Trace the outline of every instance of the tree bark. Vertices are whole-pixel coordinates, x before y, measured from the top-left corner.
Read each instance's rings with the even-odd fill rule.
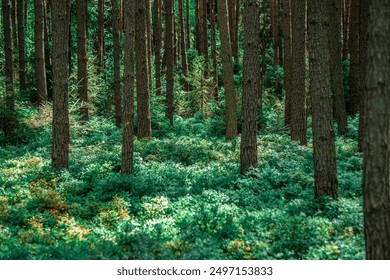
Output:
[[[97,34],[98,40],[98,59],[99,63],[98,68],[98,73],[99,75],[104,68],[104,48],[105,50],[104,43],[104,7],[105,1],[103,0],[98,0],[98,30]]]
[[[134,27],[135,7],[135,0],[127,0],[124,4],[124,85],[123,104],[124,112],[123,116],[122,139],[122,160],[121,173],[126,174],[133,174],[133,157],[134,135],[134,69],[135,63],[134,59],[135,31]]]
[[[350,97],[349,112],[352,114],[356,114],[360,109],[360,103],[361,99],[359,91],[360,73],[360,59],[359,40],[359,36],[360,0],[352,0],[351,28],[350,29]]]
[[[135,12],[135,25],[136,31],[135,35],[136,61],[136,79],[137,101],[138,129],[138,138],[144,138],[151,139],[152,135],[151,125],[150,106],[148,71],[147,50],[147,37],[146,30],[147,26],[146,21],[146,16],[145,1],[136,1]]]
[[[310,71],[310,89],[312,104],[312,123],[313,137],[314,159],[315,191],[315,198],[319,198],[322,196],[329,196],[335,199],[338,199],[338,185],[336,165],[336,157],[335,136],[333,126],[332,101],[330,87],[331,81],[329,63],[330,58],[328,32],[328,10],[330,7],[326,1],[308,0],[308,28]]]
[[[240,149],[240,170],[242,174],[250,167],[256,168],[258,166],[257,149],[257,106],[258,92],[260,87],[258,78],[260,74],[260,52],[258,36],[259,12],[259,5],[257,0],[244,0],[244,11],[245,17],[243,18],[244,30],[244,49],[243,72],[243,85],[242,108],[242,129]]]
[[[385,0],[370,0],[365,3],[370,12],[368,31],[368,56],[366,72],[367,72],[367,91],[365,97],[366,119],[366,131],[364,139],[363,180],[364,222],[364,226],[366,246],[366,258],[372,260],[390,260],[390,198],[389,163],[390,139],[389,135],[390,127],[390,39],[389,35],[390,31],[390,2]]]
[[[21,92],[27,91],[26,90],[26,59],[25,38],[25,25],[23,13],[23,0],[17,0],[17,7],[18,35],[19,57],[19,80],[20,84],[19,87]]]
[[[112,8],[112,29],[114,45],[114,80],[113,89],[114,93],[115,115],[115,122],[117,127],[120,127],[122,120],[121,93],[121,86],[120,63],[120,54],[121,50],[120,49],[119,18],[119,12],[117,0],[111,0]]]
[[[79,98],[82,103],[80,110],[80,116],[82,122],[87,122],[89,118],[88,109],[88,88],[87,65],[88,61],[87,56],[87,10],[87,0],[77,0],[77,24],[78,46],[78,92]]]
[[[34,24],[34,38],[35,60],[35,76],[37,92],[37,100],[38,106],[47,101],[48,97],[47,88],[46,72],[45,65],[45,56],[44,33],[44,4],[43,0],[34,0],[34,17],[35,15]]]
[[[234,139],[237,135],[237,100],[234,83],[234,76],[232,66],[232,56],[230,36],[229,19],[227,1],[225,0],[218,0],[218,25],[220,30],[221,42],[221,55],[223,72],[223,76],[225,91],[225,99],[226,121],[226,136],[228,140]]]
[[[284,20],[284,75],[285,97],[285,126],[290,127],[291,123],[291,102],[292,80],[292,60],[291,37],[291,5],[290,0],[283,0]]]
[[[182,62],[181,68],[183,75],[186,75],[188,71],[187,55],[186,44],[185,36],[184,19],[184,2],[183,0],[179,0],[178,3],[179,7],[178,8],[179,15],[178,16],[178,20],[180,24],[181,28],[180,29],[180,36],[181,40],[180,44],[181,50],[181,64]],[[184,91],[189,91],[189,87],[188,82],[184,79],[182,79],[182,86]]]
[[[165,12],[166,18],[165,20],[166,24],[167,40],[165,46],[165,50],[167,53],[167,68],[166,77],[167,81],[166,90],[166,117],[169,119],[170,125],[173,125],[174,105],[174,48],[173,43],[174,45],[174,6],[173,8],[174,3],[173,0],[166,0],[166,8]]]
[[[154,39],[155,53],[155,79],[156,91],[156,95],[159,96],[161,95],[161,59],[162,37],[162,5],[161,0],[154,0],[154,14],[155,20],[154,18],[155,29],[154,27],[155,33]]]
[[[292,38],[292,63],[293,67],[292,74],[291,108],[291,136],[292,140],[298,140],[302,146],[307,144],[307,128],[306,105],[305,76],[305,35],[306,1],[291,1]]]
[[[52,161],[54,169],[68,168],[69,150],[70,137],[69,132],[68,94],[68,71],[67,67],[68,59],[68,54],[70,1],[66,0],[52,0],[52,15],[53,33],[52,37],[53,41],[53,132]]]

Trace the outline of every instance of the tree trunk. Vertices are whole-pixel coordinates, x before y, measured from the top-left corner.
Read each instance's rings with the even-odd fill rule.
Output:
[[[363,173],[364,223],[366,247],[366,258],[372,260],[390,260],[390,190],[389,173],[390,139],[389,135],[390,127],[390,82],[390,39],[389,35],[390,31],[390,2],[383,0],[369,0],[366,4],[371,6],[370,11],[368,32],[370,35],[368,39],[367,81],[367,91],[365,97],[366,119],[365,118],[366,126],[363,167]]]
[[[78,92],[79,98],[82,103],[80,110],[81,122],[87,122],[89,117],[88,110],[88,88],[87,65],[88,62],[87,57],[87,0],[77,0],[77,23],[78,45]]]
[[[244,11],[245,17],[243,18],[244,30],[244,49],[243,72],[243,85],[242,108],[242,129],[240,151],[240,170],[242,174],[250,167],[256,168],[258,166],[257,149],[257,103],[259,87],[260,63],[260,52],[258,36],[259,12],[259,5],[257,0],[244,0]]]
[[[351,10],[352,0],[343,0],[344,4],[343,9],[343,49],[342,58],[343,62],[347,57],[349,53],[350,30]]]
[[[342,54],[341,34],[342,12],[342,0],[328,0],[329,27],[328,31],[329,37],[330,61],[331,88],[333,99],[333,104],[334,116],[337,121],[338,127],[338,131],[340,135],[346,135],[348,132],[348,128],[344,94],[344,88],[343,83],[341,54]]]
[[[25,24],[23,14],[23,0],[17,0],[17,7],[18,35],[19,57],[19,79],[20,83],[19,87],[21,92],[27,91],[26,90],[26,59],[25,38]]]
[[[315,188],[315,198],[319,198],[322,196],[329,196],[335,199],[338,197],[338,185],[336,165],[336,157],[335,136],[333,126],[332,101],[330,87],[331,81],[329,63],[330,57],[328,33],[328,10],[330,7],[326,1],[308,0],[308,14],[309,32],[308,36],[309,46],[310,74],[310,89],[312,105],[312,119],[314,162]]]
[[[113,89],[114,93],[115,115],[115,122],[117,127],[120,127],[122,115],[121,100],[121,86],[120,63],[120,55],[121,49],[120,51],[119,22],[119,12],[117,0],[111,0],[112,8],[112,27],[114,46],[114,80]]]
[[[180,44],[181,48],[181,63],[182,61],[181,69],[183,74],[186,75],[188,71],[187,57],[186,44],[185,36],[184,21],[184,2],[183,0],[179,0],[178,2],[179,8],[178,6],[179,16],[179,21],[181,28],[180,30],[181,36],[180,35],[181,40]],[[189,87],[188,82],[184,79],[182,79],[182,84],[184,92],[185,91],[189,91]]]
[[[156,91],[156,95],[159,96],[161,95],[161,59],[162,37],[162,7],[161,0],[154,0],[154,15],[155,19],[154,20],[155,26],[154,30],[155,30],[154,42],[155,48],[155,77]]]
[[[5,109],[2,113],[1,120],[1,127],[6,137],[10,136],[15,133],[15,130],[17,125],[17,121],[14,108],[15,107],[14,92],[14,76],[13,53],[12,26],[11,19],[11,8],[9,0],[2,0],[3,23],[4,41],[5,68],[5,73],[6,79],[5,84],[6,86],[4,98],[5,104]]]
[[[52,0],[52,15],[53,33],[52,37],[53,43],[53,132],[52,161],[54,169],[68,168],[69,148],[70,139],[69,130],[68,96],[68,73],[67,69],[68,57],[69,27],[70,1],[66,0]]]
[[[37,92],[37,100],[38,106],[47,101],[48,97],[47,88],[46,74],[45,63],[45,56],[44,33],[44,4],[43,0],[34,0],[34,16],[35,20],[34,27],[34,37],[35,59],[35,76]]]
[[[151,139],[152,135],[151,125],[150,106],[149,88],[147,52],[147,32],[145,1],[137,1],[135,7],[135,27],[137,31],[135,32],[136,64],[136,79],[137,101],[138,127],[138,137]]]
[[[166,105],[167,107],[166,112],[166,116],[169,120],[170,124],[173,125],[174,105],[174,50],[173,46],[174,40],[174,25],[173,27],[174,13],[173,0],[166,0],[166,8],[165,12],[166,18],[165,20],[166,24],[167,40],[165,46],[165,50],[167,53],[167,70],[166,77],[167,81],[166,90]]]
[[[223,76],[225,91],[225,99],[226,121],[226,136],[228,140],[234,139],[237,135],[237,101],[234,83],[234,76],[232,66],[232,53],[231,49],[230,36],[229,19],[227,1],[225,0],[218,0],[218,25],[220,30],[221,42],[221,55],[223,72]]]
[[[211,35],[211,49],[212,55],[213,71],[212,69],[213,74],[214,82],[213,80],[214,100],[218,100],[219,91],[218,84],[218,74],[217,55],[216,34],[216,12],[215,14],[216,6],[216,0],[211,0],[210,3],[210,15]]]
[[[359,90],[360,74],[360,67],[359,62],[360,58],[359,43],[359,28],[360,0],[352,0],[351,28],[350,29],[350,97],[349,112],[352,114],[356,114],[360,109],[360,103],[361,99]]]
[[[133,174],[133,156],[134,134],[134,69],[135,63],[134,59],[135,31],[134,27],[135,7],[135,0],[127,0],[124,4],[124,85],[123,104],[124,112],[123,116],[122,139],[122,160],[121,173],[126,174]]]
[[[104,48],[105,50],[104,43],[104,7],[105,1],[103,0],[98,0],[98,30],[97,34],[98,40],[98,59],[99,63],[98,68],[98,75],[104,68]]]
[[[187,47],[190,48],[191,48],[191,33],[190,16],[190,4],[189,0],[186,0],[186,24],[187,32],[186,30],[187,40]]]
[[[305,18],[306,10],[305,6],[306,1],[291,1],[292,38],[292,63],[293,67],[292,72],[291,111],[291,136],[292,140],[298,140],[302,146],[307,144],[307,130],[306,107],[305,75]]]
[[[285,124],[288,128],[291,124],[291,102],[292,80],[292,63],[291,65],[292,60],[291,39],[291,7],[290,0],[284,0],[283,4],[284,14],[284,75],[285,97]]]

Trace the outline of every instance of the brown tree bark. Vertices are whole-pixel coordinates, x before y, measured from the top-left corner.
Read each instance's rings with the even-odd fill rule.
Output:
[[[242,108],[242,129],[240,149],[240,170],[242,174],[250,167],[257,168],[258,164],[257,151],[257,102],[259,91],[260,61],[260,49],[258,37],[259,11],[259,5],[257,0],[244,0],[244,11],[245,17],[243,18],[244,32],[244,49],[243,72],[243,85]]]
[[[307,144],[307,128],[306,105],[305,76],[305,36],[306,0],[304,1],[291,1],[291,12],[292,34],[292,63],[293,67],[291,76],[292,80],[291,103],[291,136],[292,140],[298,140],[302,146]]]
[[[121,86],[120,63],[120,55],[121,49],[120,51],[119,16],[119,12],[117,0],[111,0],[112,10],[112,29],[114,45],[114,80],[113,89],[114,93],[115,115],[115,122],[117,127],[120,127],[122,120],[121,93]]]
[[[183,74],[186,75],[188,71],[187,55],[186,44],[185,34],[184,21],[184,2],[183,0],[179,0],[178,3],[178,14],[179,12],[178,18],[181,28],[180,30],[181,36],[180,35],[181,40],[180,44],[181,50],[181,64],[182,62],[181,69]],[[188,82],[184,79],[182,79],[182,86],[184,91],[189,91],[189,87]]]
[[[155,26],[154,29],[155,33],[154,37],[155,55],[155,77],[156,95],[159,96],[161,95],[161,59],[162,37],[162,5],[161,0],[154,0],[154,22]]]
[[[68,54],[70,2],[69,0],[52,0],[52,15],[53,33],[52,37],[53,43],[53,107],[52,156],[52,163],[54,168],[57,169],[68,168],[69,150],[70,137],[69,132],[68,92],[68,71],[67,67],[68,59]]]
[[[349,112],[352,114],[356,114],[360,109],[360,101],[361,101],[359,89],[360,87],[360,59],[359,40],[360,4],[360,0],[352,0],[351,24],[350,31],[350,97]]]
[[[186,0],[186,33],[187,47],[190,48],[191,48],[191,33],[190,16],[190,1],[188,0]]]
[[[151,7],[150,0],[145,0],[145,8],[146,14],[145,12],[146,20],[146,26],[147,46],[148,72],[148,79],[150,83],[150,90],[152,87],[152,39],[151,14]]]
[[[349,50],[350,30],[351,10],[352,0],[342,0],[343,2],[343,46],[342,59],[343,61],[348,58]]]
[[[174,41],[174,4],[173,0],[166,0],[165,20],[166,24],[167,40],[165,46],[165,50],[167,53],[167,68],[166,77],[167,81],[166,88],[166,117],[169,119],[170,125],[173,125],[174,105],[174,45],[173,47]]]
[[[34,0],[34,38],[35,60],[35,79],[37,91],[37,102],[39,107],[48,99],[47,86],[46,74],[45,63],[45,56],[44,33],[44,19],[45,15],[44,10],[44,4],[43,0]]]
[[[19,87],[22,92],[26,91],[26,56],[25,35],[25,25],[23,13],[23,0],[17,0],[17,17],[18,35],[19,57],[19,83],[20,81]]]
[[[291,123],[291,102],[292,80],[292,65],[291,32],[291,7],[290,0],[283,0],[284,19],[284,23],[283,27],[284,31],[284,75],[285,99],[285,114],[284,118],[286,127],[290,127]]]
[[[390,2],[383,0],[369,0],[367,4],[370,12],[368,31],[369,34],[368,41],[367,80],[367,91],[365,97],[366,119],[365,118],[366,125],[365,144],[363,164],[363,190],[364,225],[366,249],[366,258],[372,260],[390,260],[390,184],[389,180],[390,134],[390,111],[390,39],[389,35],[390,31]]]
[[[326,9],[328,10],[329,24],[328,34],[329,38],[330,60],[330,67],[331,87],[333,99],[333,112],[338,125],[338,131],[340,135],[346,135],[348,131],[346,108],[344,96],[344,92],[342,66],[342,45],[341,41],[342,17],[342,0],[330,0],[326,3],[330,6]]]
[[[137,101],[138,129],[138,138],[144,138],[151,139],[152,135],[151,125],[150,106],[149,84],[148,75],[147,43],[147,32],[145,1],[136,1],[135,8],[135,25],[136,33],[135,31],[136,65],[136,79]]]
[[[213,90],[214,100],[218,100],[219,91],[218,84],[218,75],[217,54],[216,33],[216,4],[216,0],[210,0],[210,15],[211,35],[211,49],[213,69],[212,71],[214,80],[213,83]]]
[[[218,26],[220,31],[221,41],[221,54],[223,73],[223,77],[225,92],[225,99],[226,121],[226,136],[228,140],[234,139],[237,135],[237,100],[234,83],[234,76],[232,66],[232,55],[230,37],[229,19],[227,1],[225,0],[217,0],[218,8]]]
[[[366,66],[368,62],[368,57],[367,42],[369,38],[368,27],[369,20],[369,16],[370,0],[360,0],[360,10],[359,38],[359,81],[358,88],[360,101],[359,116],[359,131],[358,142],[359,150],[362,151],[364,150],[364,134],[366,128],[364,118],[365,120],[365,113],[366,113],[364,109],[365,105],[365,94],[367,90],[367,86],[366,79],[367,75],[366,70]]]
[[[104,38],[104,9],[105,1],[103,0],[98,0],[98,28],[97,33],[98,47],[98,60],[99,64],[97,70],[99,75],[104,68],[104,51],[105,47]]]
[[[17,126],[17,121],[15,113],[14,84],[14,75],[13,48],[12,31],[11,12],[11,8],[9,0],[2,0],[3,25],[4,39],[5,70],[5,86],[6,84],[4,99],[5,107],[0,117],[1,121],[1,127],[3,131],[5,136],[8,137],[15,133],[15,130]]]
[[[333,126],[332,99],[330,87],[331,81],[329,63],[330,58],[328,32],[328,10],[330,7],[326,1],[308,0],[308,20],[309,28],[308,40],[310,67],[310,89],[312,104],[312,123],[313,137],[314,159],[315,191],[315,198],[319,198],[322,196],[329,196],[335,199],[338,199],[338,185],[336,165],[336,157],[335,136]]]
[[[89,118],[88,109],[88,86],[87,65],[88,61],[87,56],[87,11],[87,0],[77,0],[77,33],[78,41],[77,39],[78,49],[78,75],[77,73],[78,81],[78,94],[79,98],[82,103],[80,110],[80,116],[82,122],[87,122]]]
[[[133,174],[133,158],[134,136],[134,68],[135,64],[134,57],[135,35],[134,23],[135,11],[135,0],[127,0],[124,4],[124,76],[123,113],[122,142],[122,158],[121,173],[126,174]]]

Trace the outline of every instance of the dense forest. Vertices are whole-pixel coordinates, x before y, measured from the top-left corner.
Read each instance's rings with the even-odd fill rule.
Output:
[[[390,259],[390,185],[389,181],[390,119],[390,2],[385,0],[80,0],[2,0],[0,50],[0,259],[362,259]]]

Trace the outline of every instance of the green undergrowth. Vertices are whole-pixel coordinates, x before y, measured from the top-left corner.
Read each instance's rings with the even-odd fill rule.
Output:
[[[239,139],[228,142],[223,137],[223,120],[216,117],[204,120],[199,114],[189,119],[175,118],[175,127],[170,128],[164,124],[157,125],[153,141],[135,140],[135,155],[134,176],[119,175],[121,131],[104,117],[92,117],[89,125],[73,126],[69,171],[54,171],[50,165],[50,122],[29,110],[23,122],[25,139],[16,145],[2,144],[0,150],[0,259],[364,259],[364,245],[362,209],[361,167],[362,161],[355,142],[356,122],[351,119],[351,131],[349,137],[337,139],[340,199],[336,202],[329,199],[313,200],[314,186],[311,144],[304,148],[292,142],[284,131],[276,127],[278,122],[267,114],[268,128],[259,133],[259,167],[249,171],[247,176],[239,175]]]

